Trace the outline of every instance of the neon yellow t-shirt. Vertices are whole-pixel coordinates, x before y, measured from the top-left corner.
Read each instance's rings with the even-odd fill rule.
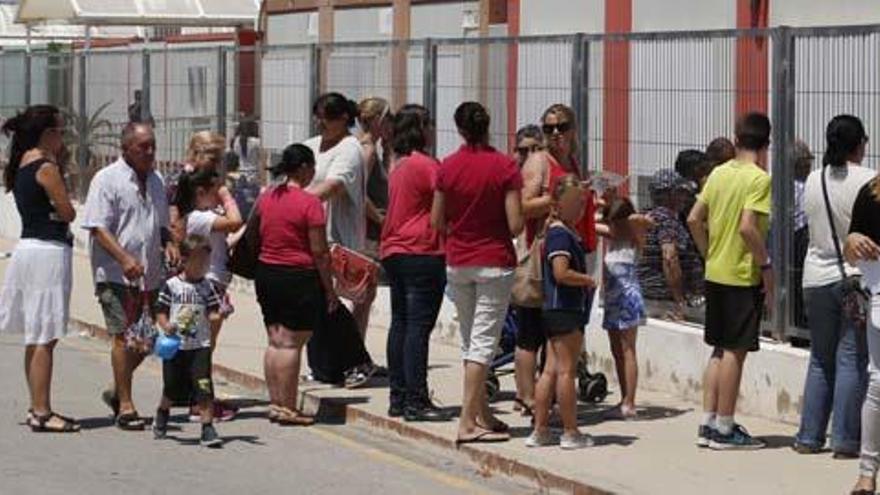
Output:
[[[706,280],[720,284],[745,287],[760,285],[761,275],[759,266],[764,260],[756,262],[739,232],[742,212],[748,210],[759,213],[758,227],[765,238],[768,230],[771,205],[771,179],[765,171],[755,164],[734,159],[715,168],[709,177],[698,200],[708,207],[708,231],[709,243],[706,264]]]

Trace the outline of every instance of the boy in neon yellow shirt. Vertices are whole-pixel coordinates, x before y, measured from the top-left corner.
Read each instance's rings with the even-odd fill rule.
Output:
[[[773,288],[773,277],[766,245],[771,203],[770,178],[764,167],[770,134],[770,120],[761,113],[750,113],[739,119],[736,125],[736,158],[714,169],[689,216],[688,221],[694,240],[706,260],[706,309],[705,342],[714,348],[704,375],[704,419],[698,431],[698,445],[718,450],[750,450],[763,448],[765,443],[750,436],[744,428],[733,421],[746,353],[757,351],[760,325],[765,300],[770,305]]]

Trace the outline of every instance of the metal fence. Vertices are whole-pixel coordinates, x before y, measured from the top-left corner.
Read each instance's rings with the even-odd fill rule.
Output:
[[[803,139],[818,156],[824,145],[824,126],[833,115],[845,112],[862,116],[875,143],[880,137],[880,25],[839,28],[791,28],[599,35],[584,34],[514,38],[477,38],[274,46],[243,48],[227,45],[198,48],[165,46],[138,50],[114,49],[28,53],[8,50],[0,53],[0,115],[5,116],[29,103],[53,103],[68,109],[82,151],[88,145],[91,157],[86,166],[76,168],[81,196],[93,171],[117,155],[111,139],[127,121],[136,90],[142,95],[141,111],[155,119],[160,164],[167,169],[183,158],[190,133],[210,128],[230,136],[243,117],[258,119],[262,145],[270,161],[287,143],[302,141],[312,133],[311,104],[320,92],[339,91],[355,100],[376,95],[397,103],[422,103],[432,111],[437,124],[435,152],[440,157],[454,150],[460,142],[452,118],[457,103],[467,100],[482,101],[492,113],[492,144],[509,151],[516,128],[539,120],[544,109],[554,103],[568,103],[578,115],[581,162],[589,170],[619,169],[622,162],[630,175],[630,190],[640,207],[648,206],[647,183],[655,171],[672,166],[679,150],[703,147],[716,136],[731,136],[736,113],[751,105],[768,108],[774,127],[770,163],[773,180],[772,252],[779,276],[773,319],[767,325],[776,335],[804,335],[794,324],[791,277],[798,264],[793,251],[793,172],[790,159],[794,138]],[[756,47],[759,56],[744,63],[738,53],[743,46]],[[240,115],[242,97],[253,101],[253,115]],[[627,64],[623,81],[614,63]],[[86,128],[89,121],[103,121],[97,130]],[[255,72],[247,77],[242,70],[251,63]],[[608,121],[624,122],[623,132]],[[869,165],[878,157],[869,151]]]

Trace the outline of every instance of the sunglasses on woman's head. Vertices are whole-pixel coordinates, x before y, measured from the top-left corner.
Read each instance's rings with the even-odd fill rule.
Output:
[[[561,122],[556,124],[544,124],[542,127],[543,133],[546,135],[553,135],[555,131],[558,131],[561,135],[571,130],[573,126],[570,122]]]

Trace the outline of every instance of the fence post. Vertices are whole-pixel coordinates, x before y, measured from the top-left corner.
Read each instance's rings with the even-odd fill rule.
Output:
[[[81,198],[85,197],[87,186],[87,177],[90,167],[89,145],[88,141],[89,137],[89,120],[87,102],[87,64],[88,50],[83,50],[79,55],[79,77],[77,82],[78,86],[78,107],[77,111],[79,118],[77,133],[77,153],[79,192]]]
[[[589,42],[583,33],[578,33],[573,40],[571,73],[572,95],[572,108],[575,114],[578,126],[579,160],[582,174],[587,174],[589,167],[588,132],[589,114]]]
[[[150,122],[152,118],[151,111],[151,70],[150,51],[145,47],[142,53],[142,73],[141,106],[141,112],[140,116],[142,122]]]
[[[217,120],[216,127],[216,131],[222,135],[226,135],[227,127],[226,123],[227,91],[227,61],[225,47],[219,46],[217,52],[218,56],[217,63],[217,103],[216,116]]]
[[[312,44],[311,46],[309,62],[311,78],[311,85],[309,91],[309,101],[306,107],[306,121],[309,122],[309,135],[313,135],[317,134],[316,124],[311,112],[312,106],[320,96],[321,89],[323,82],[321,79],[322,75],[322,48],[320,44]]]
[[[771,234],[774,244],[771,255],[776,280],[774,294],[775,305],[772,316],[774,337],[784,341],[792,320],[791,315],[793,290],[790,266],[793,259],[793,206],[794,200],[793,169],[790,165],[793,154],[795,111],[795,47],[791,29],[786,26],[780,26],[773,31],[773,50],[772,67],[773,75],[772,138],[774,143],[772,155],[772,184],[773,200],[771,220]]]
[[[432,118],[436,123],[437,117],[437,57],[438,53],[436,44],[432,39],[428,38],[424,40],[423,55],[423,105],[429,112]],[[437,128],[433,128],[434,138],[431,142],[435,143],[432,147],[436,147],[436,129]]]
[[[24,76],[25,82],[24,87],[25,91],[24,96],[24,102],[27,107],[31,104],[32,96],[32,53],[29,46],[25,52],[24,63]]]

